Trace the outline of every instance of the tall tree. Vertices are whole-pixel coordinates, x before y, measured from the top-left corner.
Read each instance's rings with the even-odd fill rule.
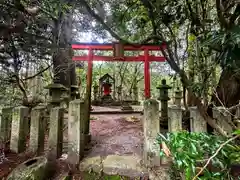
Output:
[[[75,65],[72,61],[73,52],[71,47],[72,41],[73,18],[73,1],[60,1],[61,4],[62,2],[62,7],[65,7],[65,9],[58,8],[57,18],[53,20],[53,31],[52,29],[54,49],[53,58],[54,80],[54,82],[59,83],[63,85],[68,88],[72,85],[76,85],[76,78]]]

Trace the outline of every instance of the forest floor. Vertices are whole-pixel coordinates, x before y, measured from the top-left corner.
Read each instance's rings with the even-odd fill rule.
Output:
[[[155,175],[150,175],[148,170],[143,167],[141,162],[143,143],[143,129],[141,120],[142,118],[140,114],[123,115],[113,114],[106,115],[91,115],[90,125],[90,129],[92,140],[89,145],[89,149],[86,154],[80,165],[80,170],[86,172],[94,171],[96,173],[102,173],[110,175],[118,175],[118,178],[114,177],[113,179],[139,179],[140,177],[144,179]],[[10,173],[12,169],[22,162],[28,159],[32,155],[26,154],[22,154],[18,155],[13,153],[7,152],[6,155],[7,159],[4,163],[0,164],[0,179]],[[58,161],[59,167],[58,176],[54,179],[59,179],[70,169],[65,161],[67,155],[65,153],[62,158]],[[162,176],[154,179],[165,179],[166,175],[166,169],[162,168],[158,173]],[[112,111],[112,108],[98,107],[93,107],[95,111]],[[84,179],[88,180],[90,178],[83,178],[83,173],[78,172],[74,175],[74,179]],[[66,129],[64,134],[68,134]],[[111,179],[110,177],[102,179]],[[115,107],[113,111],[117,111]],[[128,178],[119,177],[121,176],[127,177]],[[139,110],[139,107],[135,107]],[[65,142],[67,139],[65,136]]]

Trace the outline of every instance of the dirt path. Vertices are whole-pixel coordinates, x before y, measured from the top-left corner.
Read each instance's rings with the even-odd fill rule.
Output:
[[[142,118],[140,114],[124,115],[112,114],[107,115],[92,115],[90,123],[90,131],[92,138],[91,145],[92,143],[92,148],[83,160],[80,165],[80,169],[84,169],[87,170],[92,169],[96,172],[102,171],[107,174],[128,176],[130,178],[148,177],[148,171],[142,167],[141,162],[143,142],[143,129],[141,121]],[[101,106],[101,110],[106,111],[108,110],[107,108],[103,109]]]
[[[135,155],[133,154],[141,155],[143,139],[143,131],[141,123],[141,115],[95,115],[91,117],[95,120],[91,120],[90,125],[90,130],[92,137],[92,143],[95,143],[92,148],[91,153],[87,156],[94,156],[98,155],[105,156],[113,154],[122,155]]]
[[[94,119],[90,121],[90,129],[92,137],[92,141],[93,145],[89,153],[83,160],[80,164],[80,169],[88,170],[92,170],[96,172],[103,171],[103,173],[114,175],[120,175],[129,177],[129,179],[143,179],[164,180],[168,179],[167,170],[166,168],[162,167],[158,169],[149,170],[142,165],[142,158],[143,144],[144,140],[143,137],[142,116],[137,114],[133,115],[114,115],[92,115],[91,118]],[[107,111],[103,110],[102,106],[100,110]]]

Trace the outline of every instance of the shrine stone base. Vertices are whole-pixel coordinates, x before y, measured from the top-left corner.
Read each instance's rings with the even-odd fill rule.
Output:
[[[106,103],[113,102],[114,101],[111,95],[105,95],[101,98],[102,102],[102,103]]]
[[[125,104],[124,106],[123,104],[121,110],[124,111],[133,111],[132,105],[131,107],[129,104]]]

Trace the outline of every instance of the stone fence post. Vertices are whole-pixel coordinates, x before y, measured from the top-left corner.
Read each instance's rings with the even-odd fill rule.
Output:
[[[159,157],[160,152],[160,148],[156,140],[158,133],[160,133],[160,129],[159,112],[159,103],[155,100],[151,99],[144,101],[144,116],[143,120],[144,136],[144,145],[143,160],[145,165],[149,167],[156,166],[160,166],[160,155]]]
[[[182,131],[182,123],[183,111],[182,107],[181,107],[177,105],[173,105],[168,107],[168,117],[169,115],[168,124],[168,128],[169,132],[177,132]]]
[[[216,120],[216,124],[220,127],[229,135],[231,134],[233,130],[231,125],[229,124],[232,123],[231,114],[227,112],[226,111],[224,107],[216,107],[214,108],[213,109],[213,118]]]
[[[21,106],[13,109],[11,131],[10,150],[16,153],[21,153],[25,151],[26,149],[26,142],[27,134],[29,131],[28,123],[29,119],[28,117],[29,113],[29,109],[27,107]]]
[[[195,107],[191,107],[189,108],[190,114],[190,131],[192,132],[196,132],[200,133],[203,132],[207,132],[207,124],[203,117],[200,114],[196,106]]]
[[[44,116],[46,107],[44,106],[38,106],[31,110],[31,120],[30,135],[29,150],[34,153],[37,153],[39,156],[43,151],[44,153],[44,147],[45,133],[46,123],[46,119]]]
[[[8,107],[3,107],[5,108],[0,108],[0,143],[2,140],[4,144],[9,141],[10,141],[11,134],[11,130],[12,114],[12,109],[14,108]]]
[[[60,107],[54,107],[56,108],[52,108],[50,114],[50,122],[49,133],[49,137],[48,142],[49,140],[48,147],[48,158],[52,159],[56,159],[60,157],[62,155],[63,141],[63,128],[64,112],[64,108]]]
[[[75,165],[79,164],[80,160],[83,158],[84,152],[84,148],[85,144],[84,139],[84,127],[86,124],[84,120],[84,101],[78,100],[73,100],[75,101],[71,101],[69,105],[68,124],[68,160],[70,164]]]

